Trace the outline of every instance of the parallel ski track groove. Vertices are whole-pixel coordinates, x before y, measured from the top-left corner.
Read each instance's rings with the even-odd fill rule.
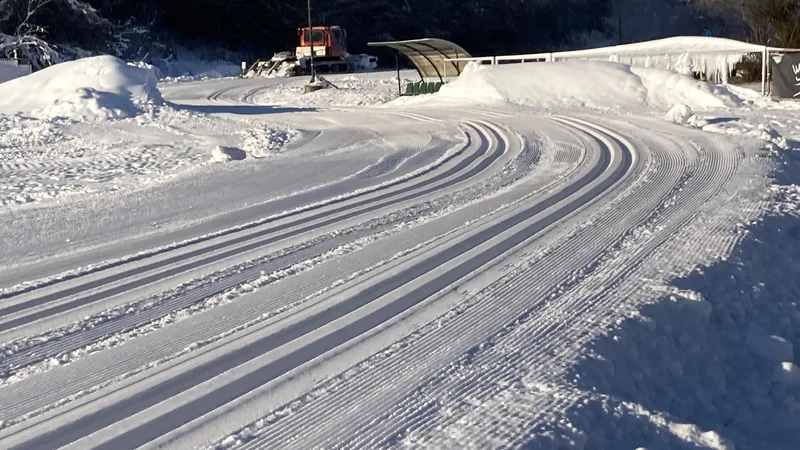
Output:
[[[464,274],[476,272],[485,262],[493,259],[527,239],[541,224],[535,223],[520,231],[496,246],[486,250],[480,256],[462,263],[435,280],[419,287],[403,298],[361,319],[356,323],[365,323],[364,329],[350,330],[344,329],[333,334],[345,333],[345,339],[326,339],[322,347],[318,344],[309,350],[318,356],[374,327],[378,323],[385,321],[439,291]],[[481,232],[475,240],[480,243],[553,205],[561,198],[566,198],[580,188],[601,175],[610,161],[610,150],[608,148],[603,160],[579,182],[571,185],[562,191],[563,197],[549,198],[539,203],[532,208],[524,210]],[[363,293],[368,294],[370,298],[377,298],[405,284],[409,279],[413,279],[441,265],[453,256],[440,253],[420,263],[421,267],[411,268],[389,279],[395,281],[374,293],[378,286],[368,287]],[[137,438],[134,430],[109,441],[98,448],[110,449]],[[595,196],[597,192],[590,192],[570,201],[570,205],[554,213],[554,216],[565,215],[571,212],[570,206],[582,204]],[[629,161],[596,190],[601,192],[627,173]],[[258,383],[248,383],[242,387],[241,381],[235,384],[240,396],[270,380],[261,379]],[[157,426],[161,435],[176,427],[176,423],[169,424],[160,421],[149,426]],[[196,411],[198,402],[192,402],[183,407],[187,411]],[[359,297],[363,294],[358,294],[342,303],[358,302],[361,306]],[[256,372],[267,371],[269,366],[266,366]],[[376,321],[373,316],[382,317]],[[326,320],[331,314],[325,314]],[[214,408],[204,407],[209,411]],[[272,374],[273,379],[278,374]]]
[[[360,230],[341,236],[336,236],[323,242],[302,248],[297,251],[268,258],[265,263],[253,265],[219,281],[189,291],[178,299],[163,302],[152,308],[141,310],[137,310],[135,314],[129,315],[103,323],[86,330],[78,331],[80,335],[80,344],[64,336],[41,345],[34,345],[5,359],[0,358],[0,372],[5,371],[10,374],[12,369],[17,369],[34,364],[87,345],[108,336],[127,331],[167,315],[172,312],[196,303],[201,299],[217,295],[235,286],[255,280],[263,273],[272,273],[315,256],[361,237],[380,231],[391,226],[395,221],[391,221],[376,229]],[[517,177],[523,176],[533,163],[532,156],[517,162],[521,166],[510,176]],[[513,164],[516,159],[508,164]]]
[[[38,320],[104,299],[184,272],[240,253],[269,245],[313,230],[319,227],[330,225],[400,202],[427,195],[473,177],[491,165],[492,160],[482,160],[477,166],[462,174],[458,174],[488,151],[486,145],[480,145],[478,151],[451,169],[426,181],[383,194],[375,198],[360,201],[310,216],[288,224],[237,237],[221,243],[199,248],[188,253],[143,265],[84,284],[0,309],[0,317],[43,305],[95,288],[188,259],[211,253],[213,255],[176,267],[172,267],[133,281],[112,287],[106,290],[60,303],[47,309],[42,309],[25,316],[0,323],[0,332],[16,328]],[[214,252],[289,228],[339,213],[346,213],[326,221],[283,233],[219,253]],[[385,189],[394,185],[389,184]]]
[[[593,305],[601,311],[610,311],[620,299],[627,298],[643,287],[640,282],[629,283],[626,289],[616,290],[622,279],[631,279],[632,274],[639,270],[640,263],[647,255],[655,252],[668,241],[670,235],[692,221],[697,214],[698,207],[717,195],[734,174],[736,166],[734,158],[723,158],[720,162],[720,154],[736,154],[726,147],[722,152],[714,151],[710,152],[710,160],[706,159],[704,153],[697,168],[697,176],[690,183],[713,188],[709,190],[700,191],[701,195],[693,196],[688,207],[674,208],[665,213],[664,221],[669,222],[669,226],[658,239],[650,240],[631,254],[627,255],[628,264],[623,264],[608,277],[596,277],[587,281],[580,288],[570,295],[571,299],[567,306],[574,305]],[[568,331],[566,327],[555,325],[543,342],[542,350],[529,355],[515,355],[521,367],[536,367],[536,362],[546,354],[547,349],[556,344],[558,337],[564,335],[555,331]],[[531,335],[536,332],[523,324],[521,330],[502,344],[509,347],[541,336]],[[562,309],[568,313],[553,319],[553,323],[570,323],[581,311],[572,313],[570,309]],[[490,352],[489,361],[483,361],[481,365],[496,363],[502,356]],[[677,255],[683,264],[690,264],[695,255]],[[701,242],[714,242],[714,246],[718,245],[715,239],[703,240],[701,235]],[[433,445],[445,445],[440,441],[433,441]],[[531,407],[544,409],[544,404]],[[507,358],[506,364],[511,364],[510,357]],[[517,439],[526,439],[524,434]],[[614,291],[617,297],[609,295]],[[722,239],[723,244],[728,239]]]
[[[115,408],[87,416],[69,425],[59,428],[26,443],[22,448],[35,446],[40,443],[54,444],[71,442],[86,433],[127,417],[132,412],[124,405],[129,403],[140,410],[159,401],[168,392],[177,393],[231,367],[239,364],[283,342],[287,342],[327,322],[333,317],[342,316],[400,286],[459,254],[440,254],[391,277],[380,285],[368,287],[362,293],[332,307],[336,313],[332,315],[331,311],[290,326],[279,332],[278,336],[269,336],[226,356],[227,364],[221,365],[219,360],[196,367],[181,378],[136,394]],[[385,306],[380,310],[357,321],[363,326],[351,327],[333,333],[339,338],[326,340],[324,345],[306,350],[318,355],[358,335],[445,287],[450,281],[438,279],[415,289],[415,295],[405,296],[402,301]],[[209,395],[179,407],[191,416],[216,407],[251,390],[278,375],[274,370],[278,370],[277,362],[263,367],[247,378],[247,382],[240,382],[216,396]],[[105,448],[116,448],[120,445],[141,444],[180,425],[174,420],[183,421],[178,414],[144,424],[105,443]],[[528,238],[530,230],[525,229],[500,244],[487,250],[478,258],[467,260],[448,272],[452,277],[471,272],[485,263]],[[541,211],[558,200],[551,198],[533,208],[512,216],[481,232],[479,240],[483,241]],[[563,199],[602,173],[604,166],[600,165],[580,182],[572,185],[563,192]],[[570,205],[578,206],[592,199],[596,192],[589,192],[571,200]],[[609,183],[613,184],[627,171],[626,167],[597,187],[601,192]],[[312,356],[297,353],[286,358],[292,359],[300,357],[292,364],[301,364]],[[566,206],[553,215],[567,215],[571,210]],[[542,226],[538,222],[530,227]]]
[[[328,426],[322,426],[312,431],[304,427],[325,417],[351,417],[346,413],[352,409],[358,409],[358,415],[362,417],[375,417],[371,414],[382,407],[390,396],[385,386],[378,381],[387,372],[375,373],[376,378],[366,380],[362,383],[351,383],[352,388],[346,386],[342,393],[358,391],[360,398],[368,394],[361,389],[368,385],[375,389],[373,402],[350,404],[332,403],[329,407],[299,415],[290,415],[282,420],[290,422],[301,421],[295,427],[287,424],[276,429],[271,428],[252,442],[245,444],[243,448],[269,448],[276,445],[283,446],[302,435],[303,445],[314,442],[314,436],[325,436],[327,442],[317,441],[322,446],[330,444],[343,436],[352,436],[353,424],[346,421]],[[462,320],[457,323],[460,328],[447,335],[454,338],[455,342],[447,342],[433,341],[426,344],[415,343],[413,355],[403,360],[398,359],[386,370],[394,374],[392,385],[402,385],[402,379],[416,379],[420,376],[413,370],[407,368],[416,366],[411,362],[416,358],[427,359],[421,355],[435,355],[444,351],[450,351],[454,348],[463,348],[463,342],[475,333],[476,329],[496,330],[509,320],[508,314],[504,308],[498,308],[494,305],[483,305],[480,311],[472,310],[472,317],[478,319],[480,327],[473,321]],[[553,267],[548,265],[551,258],[536,267],[545,273],[556,274],[561,277],[568,273],[569,267]],[[569,240],[570,247],[561,247],[563,253],[576,257],[584,252],[585,244]],[[543,284],[541,274],[528,278],[533,285],[538,287]],[[507,304],[512,305],[521,303],[519,299],[510,299]],[[550,284],[545,284],[546,288],[550,290]]]
[[[259,310],[247,309],[240,309],[236,319],[243,323],[247,323],[247,318],[258,317],[266,311],[286,305],[289,301],[298,295],[294,292],[287,292],[283,295],[273,298],[264,303],[260,302],[255,304]],[[36,407],[37,402],[35,399],[52,394],[54,392],[49,393],[38,391],[21,395],[13,395],[3,411],[3,418],[7,421],[16,414],[22,413],[12,406],[16,403],[18,407],[26,408],[30,406]],[[132,361],[126,360],[124,361],[111,361],[101,364],[102,368],[92,375],[99,376],[114,369],[117,364],[128,364]],[[315,279],[312,283],[303,286],[304,289],[313,291],[323,288],[329,281]],[[207,333],[209,329],[217,328],[220,332],[230,329],[226,324],[218,322],[194,331]],[[70,384],[69,390],[81,390],[91,387],[86,378]],[[175,344],[171,342],[161,342],[157,344],[160,348],[171,349]],[[495,158],[504,152],[502,148],[497,148],[491,158]],[[182,335],[181,338],[190,339],[191,335]],[[157,348],[149,347],[154,352]],[[342,267],[341,270],[347,270],[347,267]],[[22,401],[23,397],[27,400]],[[65,391],[64,395],[68,395]]]
[[[270,223],[322,209],[330,208],[338,204],[345,204],[359,197],[369,196],[384,190],[390,190],[395,187],[419,179],[426,179],[443,166],[463,156],[472,142],[467,131],[473,129],[473,122],[464,122],[466,129],[462,129],[467,141],[460,149],[447,157],[423,168],[412,175],[403,175],[372,186],[363,186],[352,192],[346,192],[336,197],[313,202],[299,208],[291,206],[293,200],[304,201],[311,194],[318,191],[321,187],[316,187],[278,199],[275,203],[287,210],[279,210],[275,213],[270,213],[267,208],[272,202],[256,206],[251,214],[262,215],[262,219],[252,220],[236,226],[229,226],[219,231],[173,243],[164,247],[141,252],[137,254],[110,261],[102,261],[77,273],[58,274],[45,279],[0,289],[0,300],[12,298],[65,282],[82,278],[105,270],[112,269],[131,264],[216,239],[266,225]],[[335,185],[342,185],[344,181],[352,181],[348,179],[335,183]],[[324,186],[327,190],[332,186]],[[424,151],[416,154],[423,155]]]
[[[702,195],[692,197],[693,201],[685,208],[665,210],[661,219],[668,222],[672,220],[670,228],[662,233],[659,239],[651,240],[627,258],[632,263],[615,272],[615,276],[600,285],[590,282],[582,284],[573,296],[580,292],[584,292],[593,298],[604,298],[603,294],[614,287],[622,277],[630,276],[631,272],[646,255],[652,253],[669,238],[671,230],[679,229],[692,219],[686,215],[693,216],[696,207],[705,202],[719,190],[713,190]],[[551,344],[555,343],[559,337],[558,331],[564,323],[568,323],[585,312],[588,307],[574,309],[570,307],[592,302],[584,296],[580,297],[568,305],[559,305],[558,310],[562,315],[545,316],[552,325],[548,327],[541,327],[536,329],[539,333],[535,338],[542,339],[542,352],[534,352],[531,357],[543,357]],[[470,377],[462,389],[445,393],[434,391],[426,397],[437,398],[437,395],[457,396],[469,392],[478,398],[490,395],[506,383],[511,383],[519,375],[512,372],[501,376],[490,371],[479,377]],[[500,367],[537,367],[535,361],[517,353],[498,355],[495,359],[475,361],[470,364],[483,368]],[[707,164],[701,164],[696,176],[686,182],[687,191],[694,184],[707,184],[710,179],[709,174],[719,174],[715,169],[719,168],[717,160]],[[518,334],[502,341],[502,348],[519,348],[514,346],[529,341],[535,336]],[[608,304],[601,302],[593,306],[601,306],[600,311],[607,311]],[[723,174],[730,174],[730,164],[724,166]],[[447,426],[448,420],[437,422],[437,426]],[[435,440],[431,445],[447,445]],[[457,413],[449,423],[461,417]],[[410,429],[417,429],[412,422]],[[669,219],[677,215],[677,219]]]

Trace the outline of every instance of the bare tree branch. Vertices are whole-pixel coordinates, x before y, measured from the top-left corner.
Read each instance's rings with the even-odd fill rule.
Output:
[[[30,31],[33,27],[29,24],[30,19],[44,6],[51,2],[51,0],[28,0],[27,11],[25,18],[19,23],[16,29],[14,34],[18,36],[25,34]]]

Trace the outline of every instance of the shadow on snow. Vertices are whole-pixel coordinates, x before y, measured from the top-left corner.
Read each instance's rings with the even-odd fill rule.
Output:
[[[318,110],[314,108],[287,107],[266,105],[231,105],[221,104],[199,105],[192,105],[169,103],[170,106],[178,110],[188,111],[207,114],[225,114],[248,115],[260,115],[286,113],[313,112]]]
[[[787,382],[780,382],[782,361],[800,360],[800,271],[800,217],[771,214],[750,227],[748,235],[728,259],[708,267],[700,267],[687,277],[672,282],[682,294],[665,296],[641,311],[643,318],[626,320],[618,330],[592,344],[592,354],[572,369],[568,376],[575,388],[587,394],[588,402],[568,412],[566,418],[572,427],[582,430],[588,448],[697,449],[701,448],[770,449],[794,448],[800,440],[800,386],[797,374]],[[800,184],[799,157],[790,154],[782,171],[776,175],[776,183],[783,185]],[[528,443],[529,448],[546,448],[541,437]],[[702,294],[702,299],[694,298],[690,292]]]

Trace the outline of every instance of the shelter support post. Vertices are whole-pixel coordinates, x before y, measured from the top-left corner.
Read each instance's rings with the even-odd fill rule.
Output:
[[[767,95],[768,67],[768,63],[769,53],[768,47],[765,46],[763,51],[762,62],[762,95],[765,96]]]
[[[396,69],[397,79],[398,91],[398,95],[402,96],[401,77],[400,77],[399,56],[398,54],[399,52],[395,50],[394,53],[395,57]]]
[[[413,64],[423,81],[429,78],[438,78],[440,82],[444,82],[445,73],[449,77],[448,64],[452,65],[452,69],[456,76],[460,75],[461,67],[456,61],[469,57],[468,53],[456,44],[445,40],[432,38],[424,38],[414,40],[383,42],[370,42],[366,45],[371,47],[376,46],[388,47],[394,49],[407,58]],[[438,65],[441,57],[444,61],[443,66]]]

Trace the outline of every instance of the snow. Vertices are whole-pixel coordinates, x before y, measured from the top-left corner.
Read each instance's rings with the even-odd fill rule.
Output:
[[[692,109],[686,105],[682,104],[677,104],[669,110],[665,116],[665,119],[674,123],[681,125],[685,124],[693,114]]]
[[[433,95],[428,99],[401,99],[392,104],[417,103],[427,100],[431,102],[498,104],[510,103],[531,108],[549,109],[558,108],[589,108],[599,110],[625,110],[629,111],[646,108],[666,111],[679,103],[696,110],[727,108],[735,107],[743,101],[722,87],[699,81],[687,76],[664,70],[628,66],[620,63],[586,61],[565,61],[552,63],[534,63],[491,66],[470,64],[459,78],[443,86],[439,93]]]
[[[800,388],[800,368],[791,362],[783,362],[776,367],[775,378],[777,382],[786,387],[792,389],[796,389]]]
[[[128,118],[139,115],[149,106],[163,104],[155,75],[152,71],[128,65],[120,59],[110,56],[98,56],[64,63],[52,66],[27,76],[0,85],[0,114],[9,115],[26,115],[42,118],[58,118],[74,120],[108,120]]]
[[[154,61],[154,66],[161,82],[168,83],[194,81],[199,81],[212,79],[236,77],[242,72],[240,65],[234,64],[228,61],[213,61],[191,60],[182,59],[180,60],[158,60]]]
[[[237,160],[242,160],[246,158],[247,154],[243,150],[235,148],[229,147],[220,146],[216,146],[211,153],[212,157],[212,161],[219,163],[227,162]]]
[[[148,386],[186,381],[193,387],[136,416],[124,411],[116,424],[73,444],[82,447],[114,443],[125,431],[166,448],[383,447],[422,448],[789,448],[797,442],[800,411],[800,311],[797,304],[800,203],[800,114],[792,104],[764,100],[746,88],[717,86],[664,70],[594,60],[471,68],[435,95],[398,99],[394,72],[328,76],[334,87],[304,95],[306,79],[221,79],[153,84],[153,68],[101,57],[66,63],[0,87],[0,247],[0,310],[0,337],[0,447],[40,437],[88,436],[95,424],[80,419],[104,411],[117,413]],[[704,52],[749,50],[726,41],[671,41],[675,51],[692,47],[697,65]],[[209,411],[186,411],[183,400],[224,398],[243,386],[253,388]],[[279,367],[276,376],[250,387],[251,377],[287,358],[304,363]],[[165,434],[149,425],[165,419],[179,426]],[[199,363],[220,374],[200,383]],[[354,304],[382,288],[388,291],[356,309]],[[368,322],[394,308],[385,322]],[[511,249],[501,250],[512,238],[522,240]],[[38,319],[51,306],[61,311]],[[569,191],[583,179],[587,189]],[[79,307],[70,302],[98,297]],[[222,367],[240,356],[242,365]]]
[[[617,62],[635,66],[668,70],[688,75],[694,72],[716,73],[727,74],[735,64],[741,61],[746,54],[763,53],[767,47],[724,38],[695,36],[679,36],[664,39],[600,48],[556,53],[555,57],[559,59],[597,59]]]

